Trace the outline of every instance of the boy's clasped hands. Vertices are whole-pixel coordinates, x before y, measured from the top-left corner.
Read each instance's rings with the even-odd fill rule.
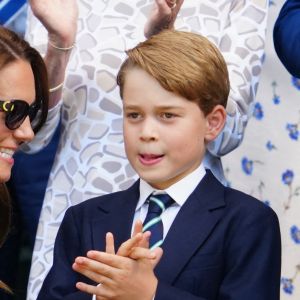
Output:
[[[79,290],[96,296],[97,300],[113,299],[130,300],[141,299],[142,294],[144,299],[153,299],[157,286],[158,281],[153,271],[155,267],[160,260],[163,252],[161,248],[157,248],[153,250],[149,250],[149,245],[150,231],[142,232],[143,225],[141,221],[136,221],[132,238],[124,242],[119,248],[117,252],[115,252],[114,238],[112,233],[106,233],[106,252],[96,251],[89,251],[86,257],[77,257],[72,267],[76,271],[87,277],[98,284],[97,286],[87,284],[79,281],[76,286]]]

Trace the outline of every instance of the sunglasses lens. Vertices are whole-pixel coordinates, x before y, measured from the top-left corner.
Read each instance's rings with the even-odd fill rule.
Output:
[[[40,109],[40,103],[36,102],[29,107],[29,113],[28,113],[31,123],[34,120],[37,114],[39,109]]]
[[[18,128],[22,123],[25,119],[28,114],[29,105],[24,101],[16,100],[13,102],[14,106],[13,109],[6,114],[6,124],[8,128],[12,130]]]

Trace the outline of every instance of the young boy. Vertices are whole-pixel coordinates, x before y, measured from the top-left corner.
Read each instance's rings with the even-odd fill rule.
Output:
[[[225,187],[216,180],[210,171],[204,169],[202,161],[207,143],[212,142],[223,128],[226,116],[225,108],[229,90],[229,81],[226,65],[219,51],[204,37],[191,33],[171,31],[166,31],[152,37],[128,52],[128,57],[120,69],[118,77],[124,112],[124,141],[128,160],[141,178],[127,190],[99,197],[70,208],[65,215],[56,240],[53,266],[44,283],[39,299],[93,299],[103,299],[208,300],[279,300],[281,246],[278,220],[273,210],[252,197],[235,190]],[[105,242],[106,232],[114,233],[114,241],[117,248],[131,236],[132,228],[137,220],[144,222],[144,229],[151,232],[150,247],[161,246],[163,250],[162,258],[154,268],[160,256],[159,251],[150,252],[146,249],[132,247],[142,238],[141,234],[123,244],[115,256],[112,236],[108,234]],[[157,204],[161,206],[160,213],[151,209]],[[163,197],[172,199],[170,203],[164,204]],[[152,264],[155,254],[158,259]]]

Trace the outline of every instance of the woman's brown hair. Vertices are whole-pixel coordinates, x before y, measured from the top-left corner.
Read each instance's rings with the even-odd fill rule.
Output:
[[[8,233],[11,215],[11,207],[9,195],[6,187],[4,183],[0,184],[0,247],[1,247]],[[11,289],[3,282],[0,279],[0,288],[9,293],[12,293]]]
[[[9,195],[6,187],[4,183],[0,184],[0,247],[1,247],[7,235],[10,222],[11,212],[11,208],[9,196]]]
[[[35,133],[40,129],[47,119],[49,95],[47,71],[45,64],[40,54],[25,41],[14,32],[4,27],[0,26],[0,70],[12,63],[18,60],[22,60],[30,64],[34,76],[35,84],[35,91],[36,97],[35,101],[37,102],[40,111],[37,118],[34,122],[33,129]],[[9,195],[6,187],[4,183],[0,183],[0,248],[3,243],[7,235],[9,229],[11,213],[11,205]],[[9,293],[13,293],[8,286],[0,280],[0,289],[2,289]]]
[[[37,50],[33,48],[24,40],[20,37],[14,32],[4,27],[0,26],[0,70],[7,65],[19,59],[23,60],[29,63],[31,67],[34,76],[35,84],[36,100],[40,108],[40,112],[38,120],[34,122],[34,127],[33,129],[35,133],[40,129],[45,122],[47,118],[48,108],[49,94],[48,81],[47,70],[43,59]]]
[[[40,109],[39,117],[33,128],[36,133],[39,130],[45,122],[47,117],[49,96],[47,70],[44,62],[40,54],[25,41],[14,32],[4,27],[0,26],[0,70],[17,60],[23,60],[29,63],[31,66],[35,82],[36,100],[39,105]],[[0,212],[0,246],[6,234],[10,218],[10,203],[8,193],[4,183],[0,183],[0,203],[1,207]]]

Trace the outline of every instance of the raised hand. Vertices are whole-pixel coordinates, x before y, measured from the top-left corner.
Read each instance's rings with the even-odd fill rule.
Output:
[[[49,85],[50,89],[49,108],[54,107],[62,98],[62,90],[64,83],[66,68],[70,57],[71,51],[75,43],[77,29],[78,9],[77,0],[28,0],[34,15],[38,18],[48,32],[48,45],[46,54],[44,58],[47,68]]]
[[[145,25],[144,31],[145,37],[149,38],[151,36],[158,33],[164,29],[172,29],[173,27],[179,11],[184,1],[185,0],[155,0],[153,8]]]
[[[41,22],[44,26],[48,32],[51,42],[60,47],[66,47],[70,46],[74,44],[77,29],[78,9],[77,0],[30,0],[29,3],[34,14]]]

